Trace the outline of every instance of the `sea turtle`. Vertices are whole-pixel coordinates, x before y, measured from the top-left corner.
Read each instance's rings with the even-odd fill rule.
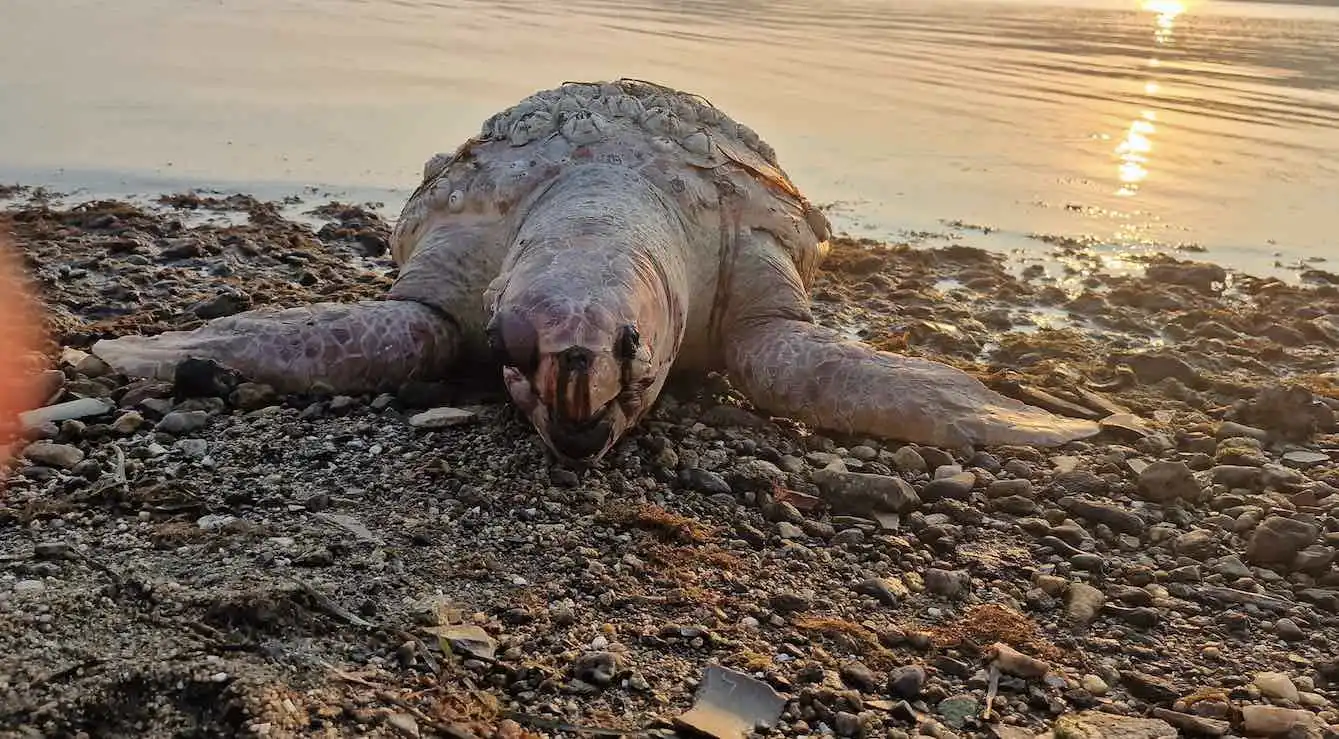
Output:
[[[167,378],[185,358],[211,359],[247,378],[290,392],[318,386],[345,393],[391,389],[409,380],[442,377],[467,360],[497,362],[511,399],[529,417],[547,449],[566,463],[596,463],[653,405],[670,371],[722,369],[758,408],[824,429],[937,445],[1018,443],[1051,446],[1097,433],[1095,423],[1058,416],[995,393],[966,373],[944,364],[880,351],[814,323],[806,292],[829,246],[829,225],[780,168],[775,152],[756,133],[698,96],[646,81],[623,79],[610,82],[570,83],[536,93],[486,120],[481,131],[450,154],[436,154],[425,164],[422,182],[403,207],[390,239],[399,274],[385,299],[246,311],[191,330],[100,340],[91,351],[126,375]]]

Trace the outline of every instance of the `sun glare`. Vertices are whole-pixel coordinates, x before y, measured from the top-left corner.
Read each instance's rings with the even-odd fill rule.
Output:
[[[1150,174],[1148,168],[1153,148],[1153,137],[1157,130],[1155,125],[1156,111],[1146,107],[1131,123],[1114,151],[1117,161],[1117,177],[1120,184],[1116,194],[1123,196],[1133,196]],[[1190,0],[1139,0],[1139,10],[1154,15],[1152,32],[1155,48],[1170,47],[1175,41],[1174,32],[1177,18],[1186,12]],[[1150,102],[1162,92],[1158,80],[1150,78],[1143,82],[1143,94]],[[1148,68],[1153,71],[1161,66],[1161,61],[1156,54],[1148,59]]]

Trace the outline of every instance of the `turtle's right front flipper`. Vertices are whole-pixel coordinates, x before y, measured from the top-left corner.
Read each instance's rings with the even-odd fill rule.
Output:
[[[373,300],[354,303],[323,303],[288,309],[258,309],[218,319],[193,330],[167,332],[152,336],[127,336],[95,342],[91,351],[117,371],[130,376],[172,379],[178,365],[190,358],[212,360],[252,381],[268,384],[283,392],[302,392],[322,384],[334,392],[355,393],[389,389],[410,380],[440,378],[459,355],[460,334],[456,325],[442,314],[422,304],[400,300]]]

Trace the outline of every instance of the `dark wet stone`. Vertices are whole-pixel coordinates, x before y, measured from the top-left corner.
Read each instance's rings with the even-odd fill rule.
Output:
[[[1147,525],[1141,518],[1132,512],[1123,509],[1111,504],[1097,503],[1081,500],[1073,500],[1068,509],[1072,515],[1097,523],[1105,524],[1117,532],[1140,536],[1145,532]]]
[[[190,308],[191,312],[201,319],[209,320],[232,315],[251,309],[254,305],[250,295],[236,290],[227,290],[208,299],[198,302]]]
[[[1246,551],[1246,560],[1256,564],[1292,564],[1298,552],[1315,542],[1320,532],[1320,527],[1313,523],[1280,516],[1269,516],[1257,527],[1251,538]]]
[[[889,673],[887,683],[887,690],[891,697],[907,700],[914,700],[918,698],[925,683],[927,676],[925,669],[918,665],[907,665],[895,669]]]
[[[1083,470],[1074,470],[1057,474],[1053,480],[1052,485],[1061,495],[1101,495],[1106,493],[1110,487],[1109,482],[1089,471]]]
[[[945,477],[929,481],[922,489],[919,494],[920,500],[926,503],[933,503],[945,499],[965,500],[970,497],[970,493],[976,482],[976,476],[969,472],[961,472]]]
[[[1135,670],[1120,672],[1121,682],[1132,696],[1151,704],[1158,705],[1169,705],[1175,702],[1179,697],[1179,693],[1170,681],[1163,678]]]
[[[174,376],[174,387],[177,397],[187,398],[192,397],[227,397],[239,382],[238,376],[233,372],[224,368],[212,360],[190,358],[181,362],[176,368]]]
[[[680,471],[680,478],[684,485],[690,489],[696,490],[707,494],[732,493],[732,489],[724,477],[714,472],[696,467],[691,467]]]
[[[1139,473],[1137,487],[1140,496],[1147,500],[1160,503],[1168,503],[1180,500],[1195,502],[1202,498],[1202,489],[1194,474],[1183,461],[1155,461]]]

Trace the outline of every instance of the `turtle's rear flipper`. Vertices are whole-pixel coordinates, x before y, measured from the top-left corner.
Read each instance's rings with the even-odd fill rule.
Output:
[[[458,353],[459,335],[456,325],[431,308],[410,301],[381,300],[352,303],[322,303],[290,309],[258,309],[214,320],[194,330],[167,332],[152,336],[127,336],[95,342],[91,351],[118,372],[135,377],[173,378],[178,365],[189,358],[212,360],[252,381],[268,384],[283,392],[299,392],[323,386],[334,392],[353,393],[390,389],[409,380],[442,377]]]

